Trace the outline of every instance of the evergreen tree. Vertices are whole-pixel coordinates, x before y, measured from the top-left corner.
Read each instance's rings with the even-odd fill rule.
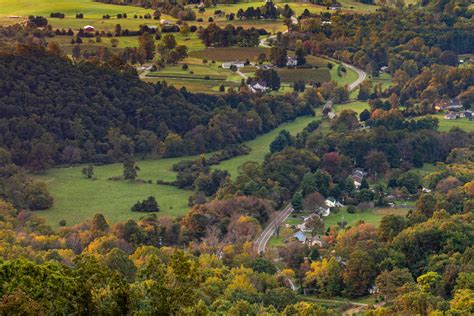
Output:
[[[295,211],[302,211],[303,209],[303,205],[304,201],[302,193],[299,191],[295,193],[291,202],[292,206]]]

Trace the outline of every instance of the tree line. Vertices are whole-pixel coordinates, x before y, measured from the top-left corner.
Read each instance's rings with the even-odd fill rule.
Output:
[[[230,144],[237,144],[254,138],[259,134],[269,131],[281,123],[312,112],[310,103],[293,95],[273,97],[231,93],[221,97],[201,94],[194,94],[162,84],[151,85],[140,81],[133,70],[117,70],[105,64],[95,64],[88,62],[73,63],[69,60],[47,52],[37,46],[20,46],[15,54],[6,53],[0,56],[1,80],[3,94],[0,98],[2,136],[0,146],[10,151],[13,163],[22,166],[27,166],[33,170],[41,170],[58,163],[94,162],[99,163],[122,161],[124,157],[131,154],[152,157],[173,157],[219,150]]]

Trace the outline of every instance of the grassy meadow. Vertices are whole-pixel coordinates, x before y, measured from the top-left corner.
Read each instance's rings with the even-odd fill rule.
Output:
[[[139,200],[142,200],[149,196],[155,196],[161,208],[158,216],[183,216],[188,210],[188,199],[192,192],[171,186],[155,184],[157,179],[172,181],[176,178],[176,174],[171,170],[172,165],[182,160],[196,158],[194,157],[182,157],[154,160],[144,160],[137,163],[140,168],[139,178],[148,182],[150,179],[152,183],[136,183],[127,181],[112,181],[107,178],[122,175],[122,164],[113,164],[95,167],[96,180],[85,179],[81,173],[82,166],[49,169],[44,175],[36,175],[34,178],[45,182],[54,198],[54,206],[50,209],[38,212],[41,216],[45,217],[50,225],[57,227],[60,220],[65,219],[68,225],[74,225],[92,217],[96,213],[101,212],[111,223],[125,220],[129,218],[139,218],[147,214],[141,213],[135,213],[130,211],[131,206]],[[274,130],[246,143],[252,150],[249,155],[241,156],[228,160],[215,167],[220,169],[227,170],[234,176],[238,174],[238,167],[248,161],[254,161],[261,162],[269,151],[269,145],[280,131],[285,129],[294,134],[300,131],[315,118],[309,117],[300,117],[293,121],[283,124]]]
[[[347,226],[352,226],[358,222],[363,221],[366,223],[378,226],[382,218],[387,215],[405,215],[409,212],[407,208],[377,208],[373,210],[366,211],[353,213],[348,213],[344,207],[343,209],[336,213],[332,213],[324,219],[325,226],[326,228],[335,225],[343,219],[347,222]]]
[[[270,49],[266,48],[250,47],[230,47],[228,48],[208,48],[198,51],[194,51],[189,54],[190,57],[200,59],[206,59],[210,61],[213,60],[223,62],[228,62],[238,60],[245,60],[247,59],[252,62],[257,62],[258,57],[261,53],[265,53],[268,57],[270,53]]]

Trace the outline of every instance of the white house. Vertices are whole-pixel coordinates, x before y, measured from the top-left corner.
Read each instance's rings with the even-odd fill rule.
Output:
[[[261,92],[265,92],[269,90],[269,88],[263,83],[257,82],[249,85],[249,89],[254,93]]]
[[[333,207],[342,207],[343,205],[338,201],[334,198],[332,197],[328,197],[325,201],[326,206],[330,208]]]
[[[236,60],[238,61],[225,62],[222,64],[222,68],[225,69],[230,69],[230,67],[234,65],[235,66],[238,68],[241,68],[245,66],[245,62],[244,61],[240,61]]]

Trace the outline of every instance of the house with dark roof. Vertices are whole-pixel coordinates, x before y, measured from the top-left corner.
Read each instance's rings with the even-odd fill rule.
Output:
[[[268,91],[270,88],[266,86],[266,83],[261,81],[259,82],[255,82],[250,84],[249,87],[250,91],[251,91],[254,93],[263,92],[261,93]]]
[[[358,189],[360,188],[362,181],[366,175],[366,172],[361,168],[358,168],[354,169],[351,175],[351,177],[353,180],[354,186]]]
[[[459,111],[463,109],[463,107],[462,103],[459,98],[455,98],[450,100],[447,107],[446,106],[446,110],[453,111]]]

